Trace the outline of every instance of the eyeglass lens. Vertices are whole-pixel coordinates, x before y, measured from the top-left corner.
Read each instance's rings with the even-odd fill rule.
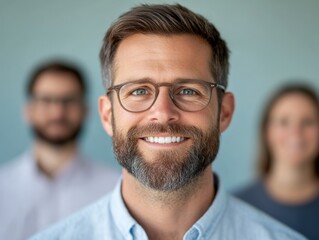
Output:
[[[206,107],[210,100],[211,94],[211,88],[205,84],[198,82],[182,82],[178,83],[175,83],[170,86],[169,94],[176,106],[182,110],[187,111],[198,111]],[[118,92],[121,103],[123,107],[129,111],[136,112],[144,111],[151,107],[156,100],[158,93],[158,88],[160,87],[148,82],[139,82],[137,83],[129,83],[122,86]]]

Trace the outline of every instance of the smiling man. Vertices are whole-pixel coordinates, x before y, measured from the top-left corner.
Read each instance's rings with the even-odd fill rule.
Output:
[[[226,92],[229,63],[228,59],[229,51],[226,44],[215,27],[204,18],[179,5],[141,5],[122,15],[107,31],[100,54],[106,95],[99,98],[99,110],[102,123],[106,131],[113,139],[113,147],[118,161],[123,167],[122,179],[112,193],[71,218],[57,225],[46,232],[34,237],[34,239],[136,239],[140,240],[149,239],[183,239],[187,240],[200,239],[281,239],[305,239],[284,226],[225,193],[221,186],[217,176],[212,172],[212,163],[218,152],[220,134],[229,126],[234,109],[234,98],[232,93]]]

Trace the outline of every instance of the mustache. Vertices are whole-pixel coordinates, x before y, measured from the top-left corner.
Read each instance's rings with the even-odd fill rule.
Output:
[[[51,120],[46,123],[45,126],[46,127],[48,127],[52,125],[57,125],[70,126],[71,124],[68,120],[64,119],[54,119],[56,120]]]
[[[197,127],[178,124],[159,124],[153,123],[144,126],[134,127],[129,130],[127,135],[130,139],[131,138],[135,139],[147,136],[149,136],[161,133],[167,133],[173,135],[179,135],[190,138],[198,136],[199,134],[203,134],[203,132],[198,128]]]

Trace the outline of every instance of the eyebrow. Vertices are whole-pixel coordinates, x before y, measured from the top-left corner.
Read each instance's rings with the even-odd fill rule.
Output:
[[[144,82],[151,82],[156,84],[157,83],[159,82],[151,78],[145,77],[146,78],[134,79],[126,81],[124,81],[121,83],[119,83],[113,86],[129,83],[133,83]],[[171,83],[187,81],[200,81],[211,82],[208,80],[199,79],[193,78],[177,78],[175,79],[171,82],[163,82],[166,83]],[[210,83],[214,83],[216,82],[212,82]]]

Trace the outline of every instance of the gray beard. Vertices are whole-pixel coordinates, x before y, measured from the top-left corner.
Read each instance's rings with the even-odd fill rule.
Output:
[[[208,134],[203,133],[201,130],[195,127],[183,126],[176,124],[163,125],[153,124],[142,127],[135,127],[130,129],[125,138],[121,133],[117,132],[115,126],[113,126],[114,131],[113,142],[113,146],[118,162],[143,185],[148,188],[159,191],[166,192],[179,190],[195,181],[213,161],[216,157],[219,147],[219,136],[218,125],[211,129]],[[190,137],[193,143],[187,152],[182,155],[174,151],[163,151],[154,154],[154,158],[150,161],[145,160],[137,146],[137,142],[140,136],[151,136],[162,132],[168,133],[172,135],[178,135]]]

